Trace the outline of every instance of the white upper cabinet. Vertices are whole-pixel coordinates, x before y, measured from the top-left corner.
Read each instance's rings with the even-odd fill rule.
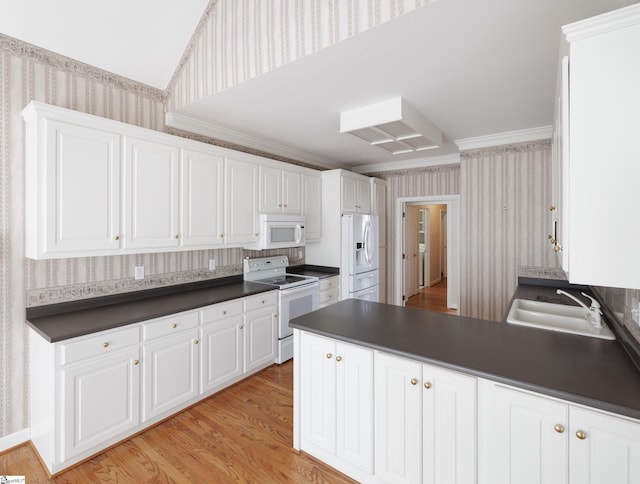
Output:
[[[125,137],[124,176],[125,183],[124,196],[124,219],[125,229],[124,248],[149,249],[179,247],[179,149],[174,146],[150,140]]]
[[[45,119],[39,116],[34,105],[25,110],[25,118],[28,122],[26,171],[28,195],[26,199],[26,256],[35,259],[90,255],[117,251],[120,247],[120,182],[121,156],[120,137],[107,131],[61,122],[55,119]]]
[[[344,174],[341,178],[341,196],[342,212],[346,212],[371,213],[371,192],[369,179],[359,175],[352,176]]]
[[[560,207],[568,232],[568,241],[559,240],[563,253],[563,268],[568,271],[569,282],[614,287],[640,288],[640,253],[637,249],[637,242],[640,238],[640,224],[634,219],[635,209],[640,203],[640,193],[637,187],[640,174],[637,151],[638,126],[640,122],[640,23],[640,5],[634,5],[593,18],[566,26],[562,29],[569,43],[568,158],[562,160],[567,177],[562,179],[562,199],[568,200],[568,206]]]
[[[259,168],[257,164],[241,160],[227,158],[225,170],[226,203],[224,224],[225,228],[224,237],[226,243],[238,244],[242,243],[257,242],[259,238],[258,219],[258,174]]]
[[[320,176],[303,174],[303,214],[305,218],[306,241],[321,239],[322,233],[322,180]]]
[[[283,213],[302,214],[302,174],[267,166],[260,166],[260,190],[259,213]]]
[[[310,238],[320,238],[321,187],[311,181],[320,181],[318,171],[223,148],[95,116],[32,101],[23,111],[26,127],[26,224],[25,253],[28,258],[42,259],[97,256],[213,248],[222,246],[239,247],[257,242],[259,237],[258,212],[303,214],[303,203],[311,224]],[[308,175],[310,197],[305,199],[302,179]]]
[[[193,248],[217,246],[224,243],[224,158],[208,152],[186,149],[182,151],[181,170],[181,246]]]

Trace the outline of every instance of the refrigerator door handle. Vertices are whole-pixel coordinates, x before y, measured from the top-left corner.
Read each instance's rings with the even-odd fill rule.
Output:
[[[371,265],[372,255],[370,252],[369,247],[369,240],[370,224],[368,220],[365,225],[363,240],[363,244],[365,253],[365,259],[367,263],[367,265]]]

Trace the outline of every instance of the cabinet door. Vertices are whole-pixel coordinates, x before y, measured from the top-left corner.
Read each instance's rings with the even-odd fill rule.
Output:
[[[33,236],[27,227],[27,236],[47,240],[41,249],[46,255],[63,254],[67,256],[114,252],[120,248],[120,138],[117,134],[53,121],[49,121],[47,125],[46,164],[46,222],[41,221],[40,237],[35,226]]]
[[[232,244],[249,243],[258,242],[258,165],[251,163],[227,158],[225,172],[226,186],[225,227],[225,243]]]
[[[202,346],[201,371],[201,393],[220,389],[240,377],[243,373],[243,319],[241,315],[215,323],[210,324],[202,328],[201,333]]]
[[[568,408],[566,404],[483,381],[479,388],[479,457],[480,483],[491,484],[563,484],[568,482],[568,457],[566,428],[568,420]]]
[[[246,313],[244,317],[245,334],[244,345],[244,371],[249,372],[274,362],[277,352],[277,320],[275,307],[270,307],[262,310]]]
[[[282,171],[282,213],[301,214],[302,212],[302,174],[288,171]]]
[[[575,484],[631,484],[640,482],[640,423],[631,421],[580,408],[570,407],[570,431],[569,435],[570,443],[570,483]],[[582,431],[580,438],[576,435]]]
[[[135,428],[139,422],[139,348],[96,359],[90,363],[84,363],[62,370],[63,403],[61,406],[64,417],[61,423],[64,446],[61,461],[93,448],[103,448],[106,442]]]
[[[321,238],[322,232],[322,178],[305,174],[303,177],[303,192],[304,196],[303,213],[305,217],[306,240],[317,240]]]
[[[143,348],[144,379],[143,386],[143,422],[169,411],[175,410],[176,407],[198,395],[198,360],[199,356],[198,347],[198,330],[191,330],[178,335],[163,339],[154,343],[145,344]]]
[[[370,184],[369,180],[362,180],[359,179],[355,181],[357,186],[356,192],[357,196],[356,207],[358,212],[367,214],[371,213],[371,193]]]
[[[259,167],[260,178],[259,213],[280,213],[283,207],[282,192],[282,170],[269,167],[261,166]]]
[[[419,383],[422,376],[422,365],[417,362],[380,353],[375,355],[375,399],[376,403],[375,420],[376,475],[381,481],[399,483],[415,483],[422,481],[422,387]]]
[[[430,484],[444,483],[459,484],[475,482],[476,468],[476,379],[459,373],[428,365],[423,365],[423,483]]]
[[[343,343],[337,343],[335,351],[336,373],[336,450],[338,457],[368,473],[373,473],[373,351],[360,347]]]
[[[181,198],[181,245],[187,247],[206,247],[223,244],[224,200],[224,181],[223,176],[224,158],[207,153],[190,150],[182,150],[181,177],[182,181]]]
[[[313,452],[314,446],[332,454],[336,453],[336,384],[335,341],[303,332],[300,337],[301,345],[300,354],[302,355],[300,365],[300,393],[301,449]]]
[[[124,244],[125,249],[153,248],[164,248],[179,247],[179,227],[178,223],[179,211],[178,195],[179,189],[179,151],[177,147],[135,138],[125,138],[125,165],[124,220],[126,229]]]
[[[342,176],[341,179],[341,208],[342,212],[358,212],[357,207],[358,203],[357,196],[357,180],[353,178]]]

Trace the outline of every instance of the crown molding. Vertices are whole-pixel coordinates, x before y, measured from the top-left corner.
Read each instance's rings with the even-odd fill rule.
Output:
[[[615,30],[631,26],[640,23],[640,3],[632,5],[563,26],[562,31],[568,42],[572,42],[584,39]]]
[[[450,155],[446,155],[428,158],[423,158],[410,160],[389,162],[357,166],[351,170],[357,173],[374,173],[388,171],[407,170],[419,168],[438,166],[443,165],[456,164],[460,163],[460,154],[452,154]]]
[[[340,163],[283,145],[217,125],[188,116],[173,112],[169,112],[165,114],[165,121],[167,126],[205,136],[219,140],[297,161],[306,163],[324,169],[349,168]]]
[[[460,151],[517,143],[546,139],[552,137],[552,126],[544,126],[535,128],[499,133],[490,135],[454,140]]]

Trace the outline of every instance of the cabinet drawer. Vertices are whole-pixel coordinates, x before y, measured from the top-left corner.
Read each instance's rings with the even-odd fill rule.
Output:
[[[168,335],[174,332],[178,332],[182,330],[197,327],[199,320],[198,315],[198,311],[190,311],[171,316],[166,318],[158,319],[143,324],[143,340],[146,341],[150,339],[156,338]]]
[[[83,359],[98,356],[103,356],[117,351],[128,346],[139,343],[140,339],[140,334],[139,325],[131,325],[120,329],[105,331],[92,335],[80,337],[67,343],[62,343],[60,347],[60,361],[62,365],[75,362]]]
[[[338,288],[337,286],[332,289],[327,291],[321,291],[319,294],[319,304],[321,305],[326,304],[324,305],[332,304],[338,302],[338,298],[339,294]]]
[[[256,296],[248,297],[244,299],[244,308],[245,312],[255,310],[264,307],[277,304],[277,291],[271,291],[273,292],[263,293]]]
[[[319,280],[319,290],[322,291],[330,290],[335,288],[337,290],[339,286],[339,278],[337,277],[329,277],[327,278],[323,278]]]
[[[201,323],[204,324],[225,319],[234,316],[241,315],[243,311],[243,304],[242,299],[236,299],[209,306],[200,311],[201,315]]]

